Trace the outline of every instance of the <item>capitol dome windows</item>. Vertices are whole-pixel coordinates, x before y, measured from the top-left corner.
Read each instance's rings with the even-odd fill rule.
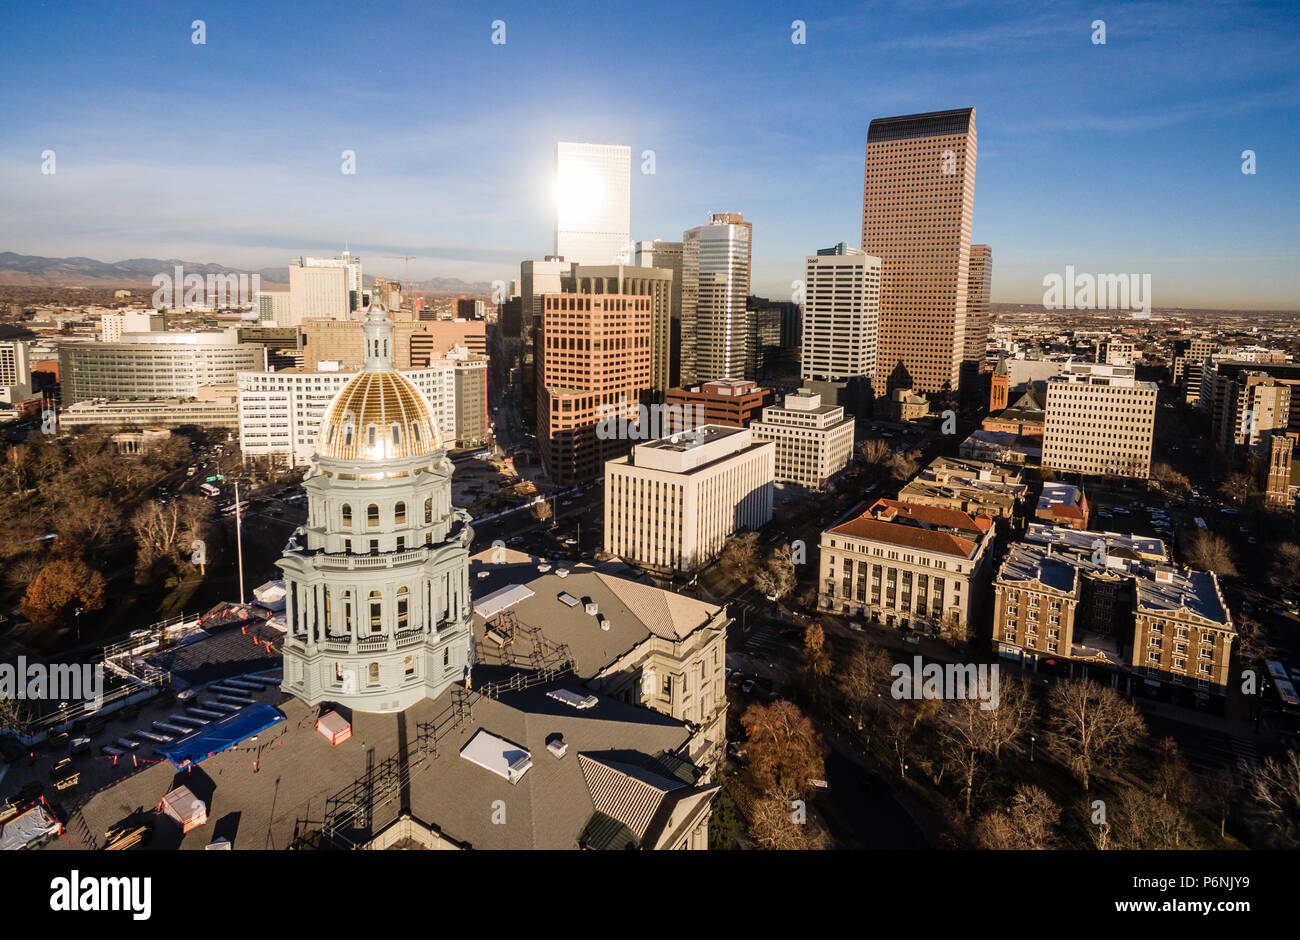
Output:
[[[406,506],[405,502],[400,501],[396,503],[394,511],[394,521],[395,525],[405,525],[407,520],[406,517]]]
[[[418,421],[411,423],[411,429],[413,438],[416,443],[422,443],[422,440],[420,426]]]
[[[341,514],[342,526],[350,528],[352,525],[352,509],[350,505],[345,503],[341,508]]]
[[[367,526],[373,528],[379,526],[379,508],[377,504],[370,504],[367,508]]]
[[[381,595],[378,590],[371,590],[369,598],[370,633],[374,634],[382,632],[382,604]]]
[[[431,525],[433,521],[433,502],[432,497],[426,499],[424,510],[424,521],[426,525]]]
[[[397,630],[400,632],[406,630],[408,625],[409,599],[409,590],[404,586],[399,588],[397,595]]]

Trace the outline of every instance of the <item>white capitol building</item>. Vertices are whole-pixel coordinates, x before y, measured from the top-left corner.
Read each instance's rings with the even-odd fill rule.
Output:
[[[361,712],[400,712],[423,698],[435,698],[451,684],[466,681],[470,667],[472,603],[468,577],[469,549],[473,536],[468,513],[451,505],[452,464],[448,461],[429,402],[412,381],[393,367],[391,321],[382,304],[369,308],[363,330],[366,347],[363,369],[348,382],[326,409],[313,461],[304,484],[309,503],[308,521],[293,537],[280,560],[287,592],[283,690],[313,704],[330,701]]]

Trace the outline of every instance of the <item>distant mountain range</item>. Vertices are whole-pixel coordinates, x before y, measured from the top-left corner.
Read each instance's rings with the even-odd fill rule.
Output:
[[[288,267],[264,268],[255,271],[208,263],[200,263],[175,259],[132,259],[111,263],[83,257],[55,258],[22,255],[12,252],[0,252],[0,286],[51,287],[110,287],[137,288],[151,285],[152,277],[161,273],[171,274],[176,266],[181,266],[186,274],[214,275],[235,274],[257,274],[266,288],[285,288],[288,283]],[[410,283],[412,290],[465,293],[489,293],[492,285],[482,282],[466,282],[458,278],[438,277]],[[373,281],[373,277],[365,276],[364,281],[368,285]]]

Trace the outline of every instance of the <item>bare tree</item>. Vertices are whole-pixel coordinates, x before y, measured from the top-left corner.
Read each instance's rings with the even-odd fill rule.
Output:
[[[1239,471],[1234,471],[1227,476],[1220,485],[1219,491],[1222,496],[1237,505],[1242,505],[1257,488],[1253,479],[1250,475]]]
[[[828,847],[829,840],[821,829],[807,822],[796,822],[796,815],[798,810],[792,801],[769,798],[761,798],[753,803],[750,814],[749,834],[759,848],[770,850],[793,850],[800,851],[824,849]]]
[[[1191,539],[1188,548],[1188,559],[1192,566],[1199,569],[1211,571],[1221,576],[1234,576],[1238,573],[1234,563],[1230,545],[1222,535],[1199,529]]]
[[[1037,705],[1026,682],[1015,676],[1001,675],[996,706],[985,713],[985,737],[987,745],[995,760],[1000,760],[1001,750],[1004,746],[1013,745],[1034,725],[1037,714]]]
[[[955,701],[947,712],[939,730],[941,738],[945,743],[950,759],[962,770],[964,788],[964,813],[969,817],[980,755],[987,750],[986,725],[979,702],[972,699]]]
[[[1180,753],[1176,742],[1170,737],[1165,737],[1157,744],[1149,775],[1149,780],[1152,793],[1162,800],[1171,802],[1177,806],[1183,806],[1190,803],[1195,789],[1195,783],[1190,769]]]
[[[160,562],[178,565],[188,558],[194,540],[205,540],[211,516],[211,503],[198,497],[188,496],[165,505],[155,502],[149,502],[142,506],[131,519],[131,526],[137,540],[137,568],[145,572]]]
[[[757,570],[758,548],[758,536],[756,532],[745,532],[734,535],[725,543],[721,555],[721,561],[741,580],[750,580]]]
[[[1186,493],[1190,491],[1190,480],[1186,475],[1176,470],[1168,463],[1159,462],[1153,465],[1152,476],[1167,489],[1173,492]]]
[[[880,695],[889,687],[893,662],[892,657],[885,648],[866,642],[856,645],[840,673],[840,687],[845,698],[860,716],[869,709],[874,709]]]
[[[35,716],[17,697],[0,696],[0,733],[9,732],[21,738],[28,733]],[[19,677],[15,681],[25,681]]]
[[[1135,787],[1129,787],[1121,790],[1116,814],[1117,818],[1110,836],[1118,847],[1131,850],[1164,850],[1190,847],[1195,833],[1190,822],[1182,811],[1170,803]]]
[[[1145,733],[1145,724],[1136,708],[1113,690],[1088,679],[1067,679],[1059,682],[1053,687],[1049,696],[1049,728],[1067,751],[1074,769],[1081,779],[1084,789],[1088,789],[1093,769],[1100,760],[1121,757],[1134,747]]]
[[[1202,804],[1205,809],[1214,813],[1220,820],[1219,838],[1224,838],[1226,834],[1226,824],[1236,787],[1231,771],[1221,768],[1205,777],[1201,794]]]
[[[1300,752],[1290,750],[1280,759],[1268,757],[1262,763],[1247,767],[1244,788],[1249,797],[1262,814],[1265,824],[1281,844],[1291,846],[1300,845]]]
[[[1277,547],[1277,558],[1274,564],[1274,573],[1288,590],[1300,590],[1300,545],[1290,541],[1280,543]]]
[[[976,828],[976,839],[984,848],[1010,850],[1040,850],[1054,848],[1058,842],[1056,830],[1061,814],[1060,808],[1043,789],[1033,785],[1021,785],[1016,788],[1009,807],[1004,811],[993,811],[982,818]]]

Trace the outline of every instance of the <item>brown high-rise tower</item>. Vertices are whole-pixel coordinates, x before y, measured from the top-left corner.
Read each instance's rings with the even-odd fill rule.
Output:
[[[875,119],[869,125],[865,162],[862,249],[882,259],[879,331],[875,387],[878,394],[908,386],[923,392],[955,391],[960,384],[962,363],[967,354],[966,319],[976,158],[975,108]]]

